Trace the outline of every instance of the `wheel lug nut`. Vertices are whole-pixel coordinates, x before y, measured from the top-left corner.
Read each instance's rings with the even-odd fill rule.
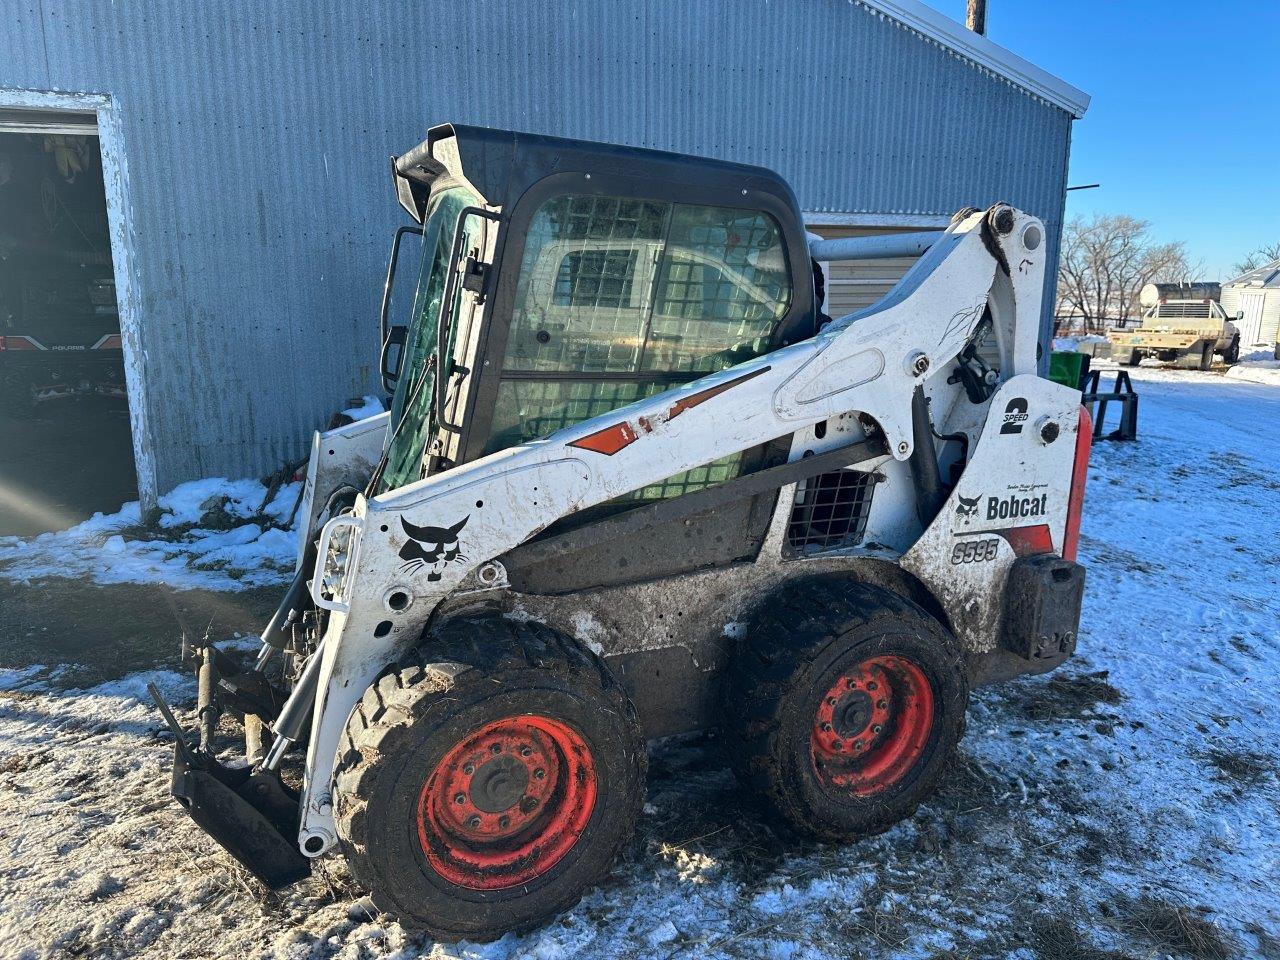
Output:
[[[857,751],[861,751],[863,748],[863,742],[859,740],[854,742],[854,749]]]
[[[508,827],[510,823],[510,818],[505,815],[499,818],[499,826],[504,829]]]
[[[877,734],[881,733],[883,728],[881,724],[875,724],[872,728],[873,733]]]
[[[887,709],[887,700],[879,700],[877,703],[877,707],[880,709]]]
[[[500,743],[495,743],[491,745],[491,753],[497,754],[502,751],[502,747]]]
[[[833,742],[833,749],[838,750],[842,750],[844,746],[842,741],[838,740]]]
[[[824,722],[820,728],[825,732],[830,732],[832,729],[832,724]]]
[[[852,689],[856,687],[856,680],[851,678],[846,681],[846,687]]]
[[[481,824],[481,818],[478,816],[473,816],[467,820],[467,826],[472,829],[478,829]]]
[[[521,747],[519,752],[521,757],[529,757],[532,753],[532,748],[526,745]]]
[[[878,689],[878,684],[874,681],[870,681],[867,685],[868,690],[874,691],[874,690]]]
[[[473,764],[467,763],[463,768],[464,774],[469,775],[473,774],[475,769]]]
[[[836,706],[837,701],[835,697],[829,697],[827,700],[828,705],[832,706]]]
[[[465,803],[465,794],[461,793],[456,794],[454,799],[455,803],[460,805]]]
[[[540,780],[544,779],[545,775],[545,771],[541,768],[539,768],[534,771],[533,775],[535,779]]]

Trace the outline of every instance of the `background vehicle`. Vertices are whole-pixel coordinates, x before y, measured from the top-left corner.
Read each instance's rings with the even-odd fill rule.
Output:
[[[1107,335],[1111,343],[1111,358],[1123,365],[1136,366],[1143,357],[1152,357],[1167,362],[1174,362],[1181,368],[1209,370],[1215,353],[1221,354],[1226,363],[1235,363],[1239,359],[1240,333],[1215,299],[1201,298],[1197,299],[1164,299],[1148,308],[1138,329],[1110,330]]]
[[[398,197],[423,234],[417,296],[407,325],[384,322],[383,375],[396,392],[391,411],[316,436],[302,502],[299,570],[249,670],[210,646],[195,652],[200,672],[199,743],[178,729],[173,790],[199,824],[269,885],[304,877],[312,858],[339,851],[382,910],[442,937],[484,939],[543,921],[601,879],[630,837],[643,796],[646,739],[717,726],[744,785],[799,831],[834,840],[877,831],[906,815],[940,782],[961,736],[970,685],[1055,668],[1074,651],[1085,571],[1074,561],[1091,431],[1077,391],[1037,375],[1046,239],[1041,221],[1006,206],[963,211],[884,301],[819,329],[811,263],[863,256],[864,240],[806,241],[795,195],[769,170],[677,155],[458,126],[442,126],[393,165]],[[249,764],[227,765],[215,759],[214,725],[222,709],[245,715]],[[306,743],[300,779],[285,757]]]

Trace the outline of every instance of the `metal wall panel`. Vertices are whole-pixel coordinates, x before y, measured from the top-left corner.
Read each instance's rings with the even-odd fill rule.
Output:
[[[129,165],[150,438],[160,491],[198,475],[256,475],[303,451],[310,430],[346,398],[374,389],[379,286],[391,230],[402,218],[387,175],[387,157],[417,143],[433,122],[456,121],[668,149],[770,166],[788,177],[806,211],[936,214],[1008,199],[1049,223],[1053,267],[1063,203],[1071,118],[1066,113],[858,4],[832,0],[599,0],[492,0],[486,3],[211,0],[195,6],[173,0],[17,0],[15,19],[0,36],[0,87],[100,92],[111,95]]]

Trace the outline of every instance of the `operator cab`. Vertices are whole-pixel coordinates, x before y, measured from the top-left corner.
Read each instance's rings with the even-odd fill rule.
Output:
[[[811,266],[797,201],[785,181],[766,169],[674,154],[457,125],[432,127],[425,142],[392,162],[398,200],[420,226],[399,231],[387,280],[389,291],[405,232],[422,232],[421,254],[412,313],[398,327],[383,316],[383,377],[394,394],[387,462],[373,489],[378,494],[528,441],[814,335],[816,315]],[[691,492],[786,458],[786,443],[768,444],[686,472],[624,498],[630,506]]]

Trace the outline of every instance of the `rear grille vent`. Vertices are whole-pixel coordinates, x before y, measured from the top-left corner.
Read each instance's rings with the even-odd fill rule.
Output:
[[[787,529],[787,544],[795,553],[805,555],[855,546],[861,543],[865,534],[874,489],[876,483],[874,474],[848,469],[843,469],[813,477],[799,484]]]
[[[1206,303],[1194,302],[1190,303],[1168,303],[1160,305],[1157,317],[1159,319],[1205,319],[1210,318],[1211,314],[1210,304]]]

